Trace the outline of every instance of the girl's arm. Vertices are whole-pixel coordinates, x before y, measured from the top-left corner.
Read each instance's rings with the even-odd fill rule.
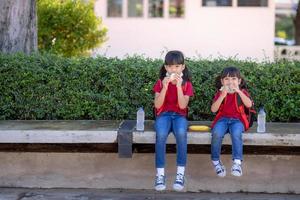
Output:
[[[214,102],[213,103],[211,107],[211,111],[214,113],[218,111],[220,107],[220,106],[222,103],[227,94],[227,90],[222,90],[221,94],[220,95],[216,101]]]
[[[252,106],[252,102],[250,98],[241,90],[240,90],[239,86],[233,85],[233,89],[236,93],[237,92],[241,99],[244,105],[248,108],[250,108]]]
[[[250,108],[252,106],[252,102],[251,99],[240,90],[236,90],[236,91],[240,97],[244,105],[248,108]]]
[[[163,104],[165,99],[167,89],[163,88],[162,89],[160,93],[155,93],[155,95],[154,104],[155,108],[159,109]]]
[[[159,92],[161,93],[155,93],[154,105],[156,109],[158,109],[163,105],[165,98],[169,82],[169,78],[167,77],[166,76],[162,82],[163,83],[163,87],[161,91]]]
[[[180,85],[179,87],[177,84],[177,90],[178,100],[178,104],[180,109],[185,109],[187,106],[189,102],[189,96],[183,94],[182,86]]]
[[[184,109],[188,106],[189,100],[189,96],[183,94],[182,85],[183,80],[181,76],[177,75],[176,78],[177,82],[176,86],[177,88],[178,104],[180,109]]]

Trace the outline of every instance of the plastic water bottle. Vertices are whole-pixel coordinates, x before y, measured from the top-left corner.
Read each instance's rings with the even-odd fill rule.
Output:
[[[137,117],[136,130],[139,131],[144,131],[144,125],[145,117],[145,113],[142,107],[140,107],[137,112]]]
[[[262,133],[266,131],[266,125],[265,127],[266,121],[266,113],[263,107],[261,107],[258,113],[257,124],[258,124],[257,127],[257,132],[258,132]]]

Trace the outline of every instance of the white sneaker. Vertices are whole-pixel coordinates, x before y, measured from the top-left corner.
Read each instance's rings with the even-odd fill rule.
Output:
[[[161,176],[156,176],[155,181],[155,190],[158,191],[162,191],[166,189],[166,179],[164,175],[159,175]]]
[[[238,177],[242,176],[242,170],[241,165],[237,163],[233,163],[233,165],[231,169],[231,174],[234,176],[238,176]]]
[[[214,165],[215,170],[216,174],[220,177],[225,177],[226,175],[226,169],[224,165],[223,165],[221,161],[219,161],[217,165]]]
[[[183,174],[179,173],[176,175],[176,178],[173,185],[173,189],[176,191],[180,191],[183,190],[184,186],[185,178]]]

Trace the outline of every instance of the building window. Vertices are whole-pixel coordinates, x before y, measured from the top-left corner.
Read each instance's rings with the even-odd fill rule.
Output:
[[[261,7],[267,7],[268,5],[268,0],[250,0],[252,1],[248,0],[238,0],[238,6],[246,6]]]
[[[149,17],[163,17],[163,11],[164,1],[162,0],[149,0]]]
[[[122,17],[122,2],[123,4],[122,0],[108,0],[107,3],[107,16],[110,17]]]
[[[203,0],[202,3],[203,6],[232,6],[232,0]]]
[[[170,0],[169,3],[169,16],[173,18],[177,18],[185,16],[184,15],[184,0]]]
[[[128,17],[142,17],[143,15],[143,0],[128,0]]]

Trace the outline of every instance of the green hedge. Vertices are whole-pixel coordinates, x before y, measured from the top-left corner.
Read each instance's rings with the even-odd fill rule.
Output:
[[[152,107],[153,103],[152,87],[158,77],[159,69],[163,60],[155,59],[147,59],[140,57],[129,57],[124,59],[97,57],[99,58],[64,58],[48,54],[44,55],[36,54],[29,56],[20,54],[12,55],[0,54],[0,119],[66,119],[100,119],[104,120],[123,119],[135,119],[137,107],[144,106],[147,119],[153,119]],[[248,82],[249,90],[253,97],[256,107],[263,104],[266,108],[268,121],[299,122],[300,116],[300,62],[292,62],[282,61],[275,63],[257,63],[249,61],[226,60],[222,59],[210,61],[206,60],[188,60],[187,64],[192,74],[192,80],[196,94],[190,103],[190,109],[189,116],[190,120],[210,120],[214,117],[210,110],[211,100],[215,92],[214,83],[215,77],[223,67],[231,65],[238,66]]]

